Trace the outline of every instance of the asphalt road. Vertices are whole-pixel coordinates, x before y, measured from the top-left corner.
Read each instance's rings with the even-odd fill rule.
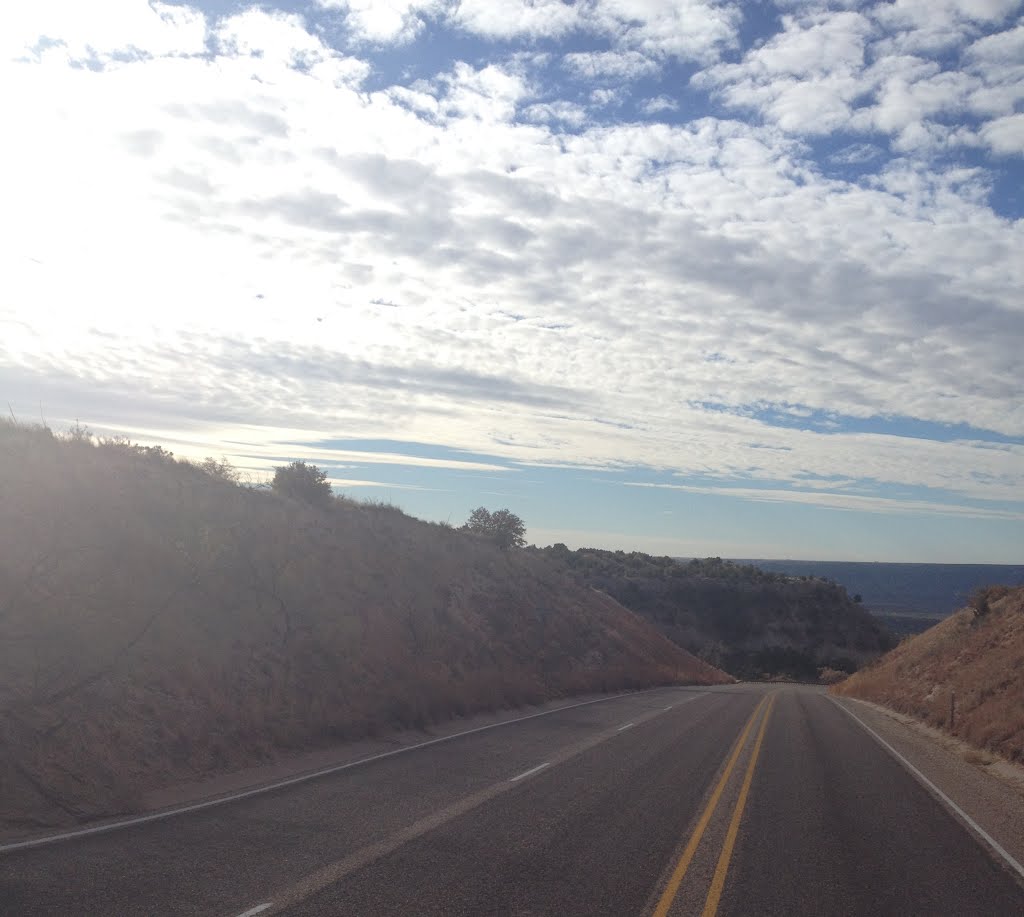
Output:
[[[741,685],[715,689],[663,689],[569,709],[437,743],[269,793],[186,815],[41,847],[0,853],[0,915],[146,915],[425,915],[660,915],[871,915],[1024,915],[1024,885],[894,759],[831,700],[815,689]]]

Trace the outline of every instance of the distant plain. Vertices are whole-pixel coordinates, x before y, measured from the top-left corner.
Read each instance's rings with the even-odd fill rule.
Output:
[[[752,564],[764,570],[798,576],[803,575],[830,579],[845,587],[850,596],[860,595],[864,606],[897,634],[919,633],[963,607],[975,589],[991,585],[1024,585],[1024,564],[1016,565],[846,562],[834,561],[744,559],[736,562]]]

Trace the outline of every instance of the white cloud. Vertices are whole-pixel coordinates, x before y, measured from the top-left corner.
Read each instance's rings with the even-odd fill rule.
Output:
[[[606,51],[602,52],[576,52],[565,55],[563,59],[563,66],[580,78],[591,79],[635,80],[658,72],[661,66],[658,62],[636,51]]]
[[[1012,114],[1024,99],[1024,24],[1014,29],[990,35],[979,40],[965,50],[966,71],[976,77],[977,83],[966,98],[966,105],[972,112],[981,116],[1007,116]]]
[[[979,26],[1002,23],[1019,5],[1019,0],[897,0],[891,3],[879,3],[873,6],[872,15],[889,33],[883,41],[882,49],[896,53],[935,54],[961,46],[975,34]]]
[[[655,115],[669,111],[678,111],[679,107],[678,103],[664,94],[644,101],[641,106],[641,110],[646,114],[651,115]]]
[[[974,506],[918,500],[910,500],[818,491],[735,487],[707,487],[688,485],[662,484],[635,482],[623,482],[625,486],[670,489],[690,493],[732,497],[746,501],[801,504],[845,511],[898,514],[968,516],[977,518],[1024,521],[1024,513],[1005,510],[995,507]]]
[[[544,38],[557,38],[580,27],[581,11],[579,4],[566,3],[561,0],[463,0],[453,5],[450,16],[453,23],[469,32],[491,39],[508,39],[516,37]]]
[[[983,140],[996,154],[1003,155],[1024,154],[1024,114],[1016,114],[994,120],[985,124],[981,129],[980,133]]]
[[[3,80],[20,91],[0,98],[0,118],[11,128],[0,183],[5,215],[0,222],[0,385],[15,404],[69,405],[69,417],[160,418],[165,430],[200,425],[213,437],[257,421],[266,442],[277,443],[276,427],[333,435],[437,442],[526,462],[648,466],[725,479],[797,484],[808,476],[921,485],[966,499],[1017,500],[1024,477],[1021,447],[842,435],[779,428],[750,414],[780,410],[857,417],[906,416],[1024,435],[1019,373],[1024,227],[992,213],[981,170],[939,168],[908,155],[859,185],[823,177],[781,121],[763,127],[709,116],[686,124],[583,122],[581,108],[539,93],[521,66],[458,64],[432,81],[367,92],[358,84],[367,64],[333,51],[298,17],[253,11],[219,21],[215,56],[128,60],[96,72],[53,59],[3,66]],[[832,63],[856,71],[859,27],[854,19],[827,57],[802,58],[781,38],[742,77],[785,117],[786,79],[819,84],[834,76]],[[909,78],[905,100],[880,94],[873,119],[895,132],[926,123],[944,86],[930,68]],[[979,137],[999,151],[1019,141],[1019,114],[980,128]],[[550,129],[550,117],[576,118],[577,134]],[[1003,58],[987,44],[971,60]],[[70,30],[56,38],[85,47]],[[741,85],[725,70],[720,86]]]
[[[979,36],[981,28],[1000,28],[1014,4],[1004,2],[976,3],[910,1],[860,6],[857,10],[803,9],[783,18],[783,30],[736,62],[711,66],[694,77],[694,84],[718,95],[728,106],[754,110],[787,132],[815,136],[838,131],[888,134],[895,150],[925,155],[954,147],[978,145],[978,134],[964,126],[949,123],[966,110],[982,118],[1011,115],[1024,95],[1024,60],[1019,52],[1024,41],[1024,26]],[[1009,151],[1013,141],[1001,142],[1007,128],[1002,125],[980,135],[997,137],[1001,153]],[[949,53],[962,53],[963,66],[950,65]]]
[[[30,3],[10,5],[3,13],[4,27],[0,32],[0,54],[3,58],[23,56],[43,39],[58,42],[57,52],[72,60],[106,59],[116,52],[134,52],[152,56],[201,54],[204,50],[207,24],[202,13],[196,9],[158,2],[148,4],[130,0],[106,0],[101,6],[87,5],[75,0],[34,0]]]
[[[248,59],[250,64],[270,78],[279,73],[281,67],[291,68],[300,67],[315,71],[318,77],[330,82],[359,84],[366,77],[369,67],[363,62],[343,55],[325,45],[321,38],[310,33],[304,20],[298,15],[267,11],[254,7],[220,21],[214,33],[224,56]]]
[[[728,2],[709,2],[705,0],[597,0],[592,7],[591,20],[595,29],[608,35],[621,47],[634,49],[650,55],[701,61],[714,60],[724,49],[734,47],[742,15],[740,4]]]
[[[590,103],[597,107],[602,107],[617,106],[621,104],[625,94],[622,89],[613,89],[606,87],[601,87],[591,91],[589,97]]]
[[[1015,28],[988,35],[975,41],[966,49],[965,56],[968,60],[977,64],[1003,66],[1009,66],[1019,73],[1024,66],[1024,25],[1019,25]]]
[[[357,42],[402,44],[413,40],[424,27],[427,18],[440,14],[449,5],[443,0],[316,0],[320,7],[341,10],[349,33]]]
[[[830,155],[829,161],[840,164],[851,165],[858,165],[876,160],[882,156],[883,152],[879,147],[868,143],[855,143],[847,146]]]
[[[588,118],[586,109],[573,103],[565,101],[536,103],[525,108],[523,114],[526,120],[541,123],[562,123],[577,128],[586,123]]]
[[[400,7],[405,15],[401,22],[413,21],[413,32],[406,24],[400,28],[392,15],[390,28],[379,28],[377,38],[386,41],[388,32],[401,41],[420,28],[422,14],[434,15],[465,32],[491,40],[523,40],[556,39],[575,34],[601,37],[609,41],[616,52],[634,51],[649,57],[704,61],[714,60],[724,49],[734,47],[742,15],[739,3],[710,0],[594,0],[584,3],[569,3],[558,0],[451,0],[433,3],[428,0],[397,0],[384,8]],[[361,35],[365,30],[361,20],[353,16],[354,0],[339,0],[330,4],[349,7],[348,21]],[[359,7],[374,8],[377,4],[368,0],[359,0]]]
[[[366,479],[352,478],[342,478],[331,476],[327,479],[332,486],[341,490],[370,487],[384,489],[392,489],[402,491],[431,491],[436,489],[406,483],[384,482]]]
[[[845,126],[851,115],[851,104],[864,90],[860,77],[864,66],[866,45],[872,30],[871,22],[859,12],[815,13],[800,17],[783,16],[783,30],[759,48],[749,51],[740,63],[717,64],[694,77],[695,85],[720,92],[727,103],[734,106],[754,108],[787,131],[815,134],[827,133]]]
[[[470,117],[485,121],[509,121],[513,119],[518,105],[531,96],[531,90],[526,80],[519,74],[493,64],[477,69],[464,62],[458,62],[452,71],[438,78],[438,83],[445,88],[440,104],[441,111],[449,117],[457,119]]]

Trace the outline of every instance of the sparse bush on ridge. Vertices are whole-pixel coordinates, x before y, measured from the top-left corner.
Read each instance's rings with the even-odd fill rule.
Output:
[[[82,425],[77,419],[75,424],[65,432],[64,437],[68,441],[73,442],[90,444],[93,442],[94,436],[87,426]]]
[[[219,460],[212,457],[207,457],[197,466],[203,471],[211,477],[233,484],[239,484],[241,481],[241,476],[237,469],[224,457]]]
[[[271,488],[277,493],[315,506],[324,507],[329,505],[333,498],[333,492],[325,470],[297,459],[286,466],[276,466]]]
[[[1011,591],[1011,587],[998,585],[978,588],[973,592],[968,601],[968,605],[973,611],[976,618],[981,618],[987,615],[991,609],[991,604],[1005,597]]]
[[[990,610],[988,589],[977,589],[971,596],[968,603],[969,607],[973,610],[975,617],[984,617]]]
[[[471,533],[489,539],[501,549],[520,548],[526,545],[525,535],[526,529],[523,520],[506,508],[491,512],[482,506],[473,510],[463,529]]]

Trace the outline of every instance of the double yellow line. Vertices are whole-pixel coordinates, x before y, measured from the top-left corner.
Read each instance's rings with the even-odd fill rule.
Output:
[[[706,900],[702,917],[714,917],[717,911],[754,772],[775,698],[765,696],[759,703],[748,720],[729,758],[724,771],[683,852],[655,909],[653,917],[667,917],[669,911],[732,773],[742,753],[749,735],[763,709],[764,713],[748,766]]]

